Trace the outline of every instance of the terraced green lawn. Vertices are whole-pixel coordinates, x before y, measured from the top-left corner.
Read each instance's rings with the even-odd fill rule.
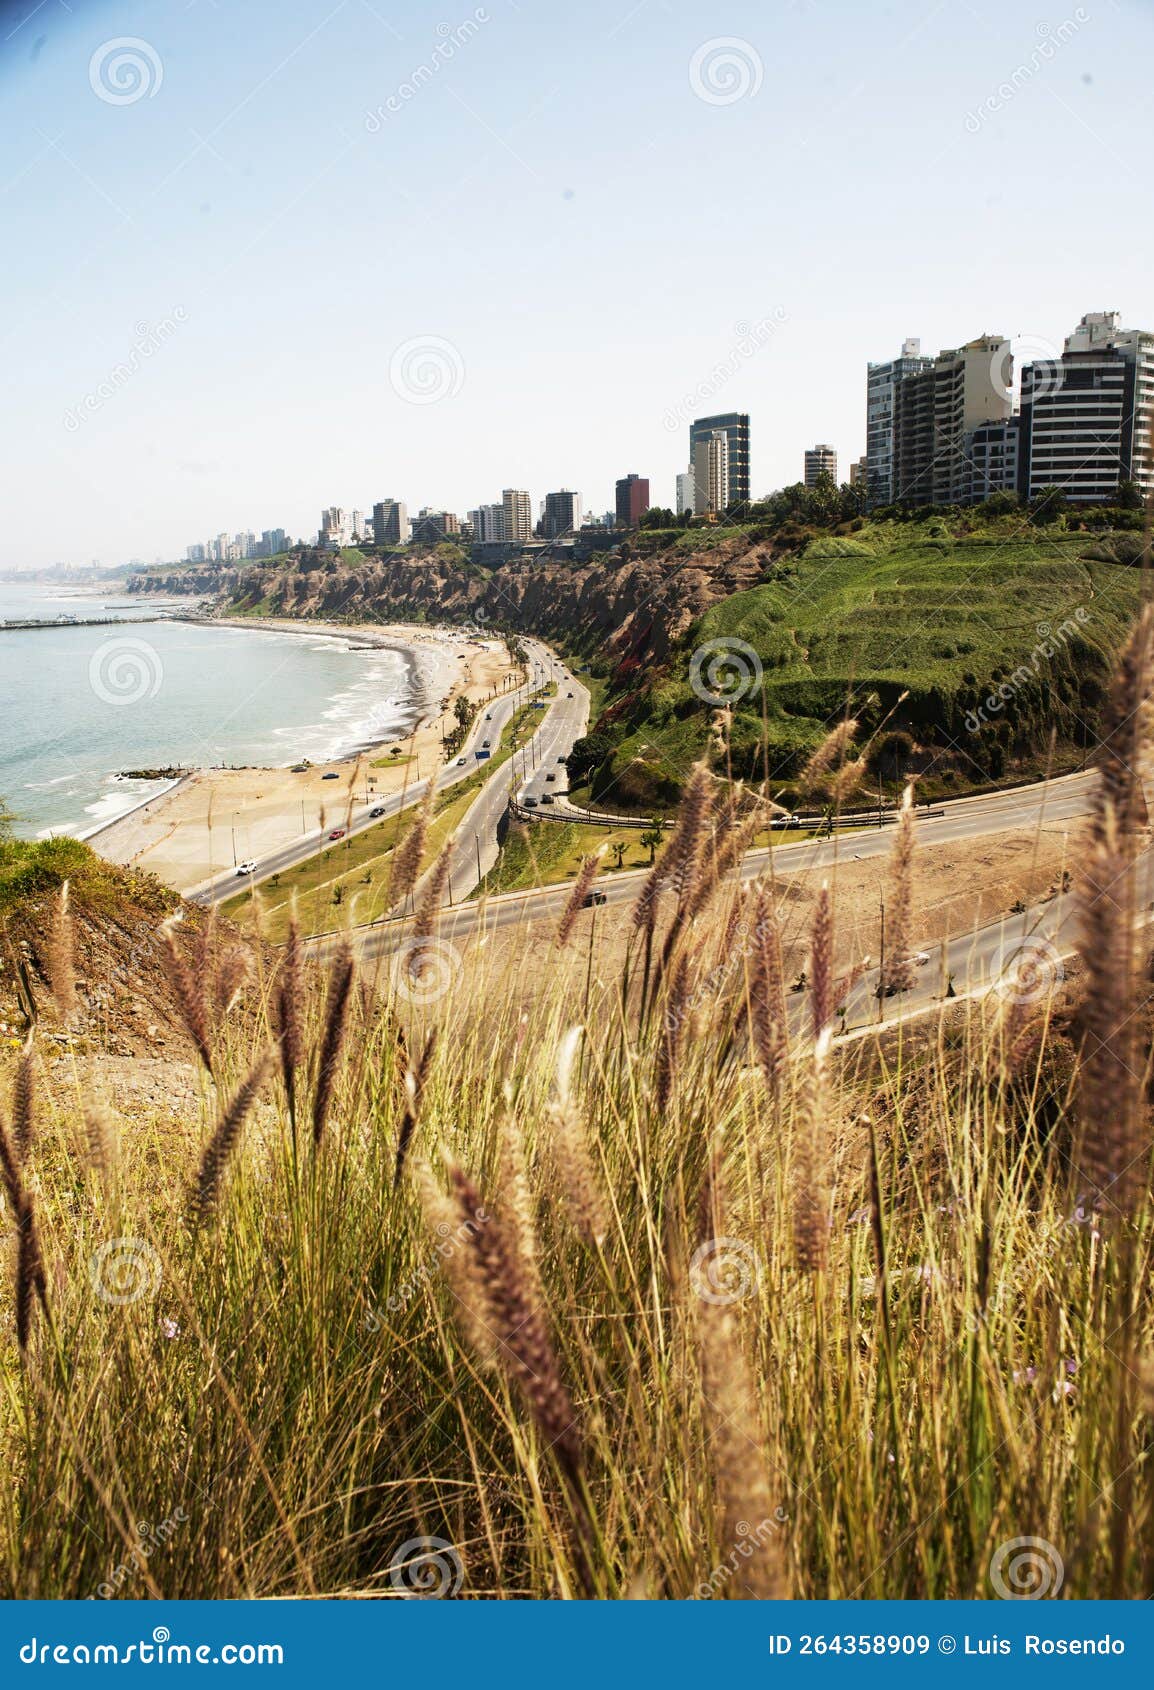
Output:
[[[862,740],[894,710],[886,731],[900,726],[937,756],[934,778],[942,792],[995,782],[1048,758],[1051,735],[1056,735],[1059,767],[1091,740],[1104,678],[1144,590],[1141,570],[1087,556],[1101,546],[1096,535],[1030,531],[953,539],[932,534],[930,523],[864,530],[864,538],[824,538],[776,570],[776,578],[719,602],[702,617],[664,678],[618,717],[628,728],[593,787],[594,797],[670,801],[693,759],[710,743],[712,708],[690,686],[693,651],[714,640],[735,647],[734,672],[749,678],[731,724],[732,755],[738,771],[788,783],[812,748],[847,709],[862,721]],[[753,648],[758,670],[740,647]],[[979,714],[992,694],[996,705]]]

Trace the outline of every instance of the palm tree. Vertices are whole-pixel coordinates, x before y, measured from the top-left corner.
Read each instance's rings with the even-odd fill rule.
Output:
[[[656,848],[663,842],[664,830],[661,822],[657,821],[646,831],[641,834],[640,843],[649,849],[649,866],[654,865]]]

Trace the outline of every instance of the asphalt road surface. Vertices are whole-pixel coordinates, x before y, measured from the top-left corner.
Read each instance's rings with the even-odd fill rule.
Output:
[[[884,1000],[877,996],[877,972],[866,972],[847,999],[844,1030],[903,1019],[933,1006],[950,986],[956,996],[975,995],[994,989],[1026,999],[1042,995],[1060,974],[1074,944],[1076,911],[1068,893],[939,946],[926,947],[912,990]],[[918,846],[1076,820],[1087,812],[1094,776],[1085,772],[1014,790],[953,801],[915,821]],[[437,938],[448,946],[461,945],[480,930],[492,931],[531,920],[559,919],[571,889],[566,884],[466,903],[442,911]],[[781,874],[888,855],[893,839],[892,826],[846,831],[830,839],[780,843],[772,849],[773,863]],[[365,960],[386,956],[406,944],[406,923],[392,922],[357,931],[358,953]],[[609,906],[634,899],[646,870],[601,875],[597,883]],[[747,882],[767,872],[771,851],[764,848],[747,853],[739,872]],[[1144,900],[1154,888],[1154,859],[1144,859]],[[323,955],[332,941],[318,941]]]
[[[286,845],[263,855],[253,876],[241,877],[232,869],[210,879],[186,894],[190,901],[206,905],[219,903],[285,870],[312,858],[328,847],[331,826],[346,826],[345,812],[335,800],[346,797],[347,787],[338,781],[334,785],[334,810],[324,829],[310,830]],[[493,703],[479,710],[460,754],[433,777],[438,792],[473,775],[485,763],[477,761],[475,753],[488,738],[496,751],[506,725],[532,689],[545,683],[550,653],[534,660],[527,683],[498,697]],[[411,784],[406,790],[353,807],[346,837],[352,837],[420,801],[429,785],[427,777]],[[380,809],[381,815],[373,819],[371,810]]]

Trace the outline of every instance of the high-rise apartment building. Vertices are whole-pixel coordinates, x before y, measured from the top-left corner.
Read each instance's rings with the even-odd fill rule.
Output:
[[[695,508],[699,512],[710,510],[724,510],[727,506],[748,504],[750,497],[750,419],[747,413],[725,413],[694,420],[690,426],[690,463],[696,477]],[[699,464],[707,462],[707,453],[699,459],[698,444],[707,444],[718,431],[724,434],[727,446],[726,457],[727,486],[725,504],[711,505],[707,503],[708,493]]]
[[[406,506],[403,502],[388,498],[373,504],[373,539],[376,544],[384,546],[404,545],[409,541],[411,529]]]
[[[852,489],[865,491],[868,486],[868,458],[864,456],[851,464],[849,474],[849,484]]]
[[[1020,417],[1013,415],[999,421],[980,424],[972,433],[969,450],[971,475],[970,502],[977,503],[998,493],[1017,491],[1019,473]]]
[[[804,452],[804,485],[808,488],[815,488],[821,477],[828,476],[837,485],[838,474],[837,453],[834,447],[827,444],[818,444]]]
[[[541,526],[542,535],[548,539],[555,539],[561,536],[579,531],[582,523],[582,502],[580,493],[563,489],[556,492],[548,493],[545,498]]]
[[[527,491],[515,489],[504,489],[502,495],[502,504],[504,523],[504,539],[511,544],[523,544],[531,540],[533,528],[530,496]]]
[[[272,530],[262,531],[261,542],[264,555],[272,557],[284,552],[288,549],[288,538],[286,532],[282,527]]]
[[[650,508],[649,480],[630,472],[626,477],[617,479],[615,505],[616,526],[622,528],[634,528],[638,526],[642,515]]]
[[[727,431],[719,428],[707,435],[699,437],[694,448],[694,478],[695,512],[699,514],[717,514],[725,511],[731,504],[737,502],[733,495],[730,471],[730,443]]]
[[[687,511],[691,512],[695,511],[695,481],[694,472],[692,466],[686,471],[676,475],[675,514],[681,517]]]
[[[467,513],[467,519],[472,524],[475,541],[485,543],[496,543],[504,540],[504,511],[502,505],[491,504],[481,506]]]
[[[1023,498],[1031,499],[1048,487],[1057,487],[1073,503],[1109,503],[1122,482],[1131,481],[1147,496],[1154,490],[1154,461],[1151,449],[1151,414],[1154,407],[1154,332],[1122,329],[1116,311],[1085,314],[1076,330],[1066,339],[1061,359],[1036,361],[1022,371],[1019,483]]]
[[[921,355],[919,338],[906,338],[899,357],[884,363],[870,364],[867,371],[867,445],[866,453],[868,498],[871,505],[889,504],[895,497],[894,484],[893,441],[895,393],[897,385],[907,376],[929,367],[932,360]]]
[[[944,350],[925,368],[905,375],[894,384],[892,498],[911,505],[966,503],[973,502],[972,448],[974,431],[983,425],[1008,421],[1013,405],[1005,377],[1011,358],[1010,343],[1002,336],[984,335],[957,349]]]

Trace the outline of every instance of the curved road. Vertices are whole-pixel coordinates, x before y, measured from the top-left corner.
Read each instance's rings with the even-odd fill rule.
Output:
[[[944,994],[948,980],[956,996],[977,995],[997,987],[1032,991],[1031,981],[1060,975],[1063,958],[1073,950],[1075,910],[1073,896],[1065,894],[931,949],[919,970],[915,986],[899,998],[878,1000],[876,971],[867,972],[848,997],[845,1029],[849,1031],[884,1019],[893,1022],[929,1008]],[[915,821],[918,846],[984,836],[1008,830],[1073,821],[1087,813],[1094,775],[1089,771],[1014,790],[956,800]],[[846,832],[829,839],[785,843],[748,852],[741,865],[741,878],[748,881],[763,875],[771,862],[783,874],[835,865],[839,861],[886,857],[893,842],[892,826]],[[560,916],[572,889],[568,883],[536,890],[499,895],[443,911],[437,936],[451,943],[477,932]],[[387,955],[405,941],[405,923],[395,921],[359,931],[358,952],[365,960]],[[647,869],[600,875],[597,885],[609,905],[632,901]],[[1022,987],[1015,987],[1016,972],[1024,967]],[[1154,877],[1154,859],[1147,859],[1145,870]],[[327,940],[316,941],[323,954]]]
[[[495,751],[511,718],[532,690],[546,683],[557,660],[535,641],[523,641],[531,659],[527,680],[478,711],[460,754],[433,777],[438,791],[451,787],[485,767],[475,754],[487,738]],[[226,870],[187,892],[188,900],[205,905],[218,904],[286,869],[296,866],[329,848],[329,827],[311,831],[283,846],[264,854],[253,877],[238,877],[234,870]],[[422,800],[428,785],[427,776],[402,791],[353,808],[346,836],[352,837]],[[505,810],[504,796],[496,814]],[[375,818],[370,814],[375,808],[382,813]],[[494,819],[493,858],[496,854]],[[343,823],[343,816],[336,815],[337,824]]]

